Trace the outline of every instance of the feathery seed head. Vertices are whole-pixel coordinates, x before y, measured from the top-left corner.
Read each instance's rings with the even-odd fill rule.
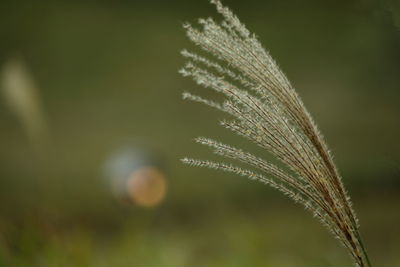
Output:
[[[285,167],[278,167],[263,159],[237,148],[203,137],[196,138],[195,142],[208,146],[218,155],[242,162],[259,171],[259,173],[237,167],[229,164],[185,158],[181,162],[192,166],[212,168],[238,174],[271,186],[301,205],[319,219],[347,249],[356,264],[361,267],[371,266],[361,240],[358,223],[348,195],[322,135],[292,85],[273,59],[257,39],[255,35],[250,33],[234,14],[218,0],[210,0],[224,19],[220,24],[209,18],[197,20],[202,29],[197,29],[189,24],[184,24],[187,35],[192,42],[214,58],[212,59],[184,50],[180,53],[189,61],[179,72],[184,76],[192,78],[199,85],[214,90],[226,98],[222,104],[185,92],[183,98],[208,105],[229,114],[233,119],[219,122],[222,126],[250,140],[277,158]]]

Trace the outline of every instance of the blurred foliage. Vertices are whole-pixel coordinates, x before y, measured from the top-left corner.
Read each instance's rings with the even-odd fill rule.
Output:
[[[203,95],[211,94],[176,74],[183,62],[178,52],[183,48],[193,48],[185,38],[181,23],[216,14],[208,1],[138,1],[85,0],[81,1],[42,1],[2,0],[0,4],[0,68],[17,57],[25,63],[38,89],[49,130],[47,142],[39,148],[30,141],[19,120],[6,103],[4,95],[0,95],[0,266],[350,266],[350,261],[335,241],[307,214],[270,189],[229,175],[182,166],[178,159],[187,155],[208,157],[209,151],[194,144],[191,140],[198,135],[215,137],[262,152],[216,125],[225,115],[199,105],[183,102],[180,95],[183,90],[199,91]],[[397,254],[400,248],[399,215],[397,210],[400,203],[400,74],[400,59],[399,6],[397,1],[352,0],[328,1],[306,0],[236,1],[224,0],[259,37],[290,78],[325,135],[350,190],[372,260],[378,266],[400,266]],[[157,152],[164,164],[169,181],[169,192],[165,203],[153,210],[145,210],[115,201],[103,173],[104,161],[114,149],[128,143],[139,144]]]

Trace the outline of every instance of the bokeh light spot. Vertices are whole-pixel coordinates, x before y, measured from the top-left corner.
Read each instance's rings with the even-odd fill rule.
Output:
[[[165,176],[161,171],[156,168],[152,167],[143,167],[133,172],[132,172],[127,182],[127,190],[131,199],[140,206],[147,207],[152,207],[156,206],[161,203],[164,199],[166,194],[167,188],[166,180]]]

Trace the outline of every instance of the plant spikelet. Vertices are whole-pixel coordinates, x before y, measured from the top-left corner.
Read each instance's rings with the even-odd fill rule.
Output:
[[[278,190],[312,213],[347,249],[355,264],[360,267],[371,266],[360,236],[358,221],[352,207],[350,199],[324,139],[294,88],[268,52],[263,47],[255,35],[250,32],[231,11],[217,0],[211,0],[224,19],[219,24],[211,18],[198,19],[199,29],[189,24],[184,25],[188,38],[209,56],[204,56],[185,50],[181,53],[188,61],[180,71],[183,76],[192,78],[197,84],[220,93],[225,99],[220,103],[185,92],[182,98],[205,104],[228,114],[232,117],[222,122],[222,126],[253,142],[278,159],[284,167],[279,167],[262,158],[229,145],[204,137],[197,138],[196,142],[207,146],[220,156],[241,162],[258,171],[258,172],[223,163],[185,158],[183,162],[191,166],[204,167],[225,171],[247,177],[252,180],[257,180]]]

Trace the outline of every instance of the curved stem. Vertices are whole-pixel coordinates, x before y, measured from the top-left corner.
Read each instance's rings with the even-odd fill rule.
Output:
[[[361,237],[361,236],[357,230],[357,233],[356,234],[359,241],[360,246],[363,254],[363,256],[366,262],[366,267],[372,267],[371,263],[368,256],[367,252],[364,246],[363,241]]]

